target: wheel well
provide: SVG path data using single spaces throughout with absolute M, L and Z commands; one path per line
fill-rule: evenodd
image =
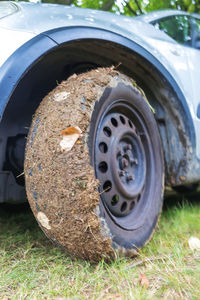
M 155 117 L 157 121 L 162 140 L 164 152 L 166 168 L 166 181 L 167 185 L 175 185 L 184 183 L 187 178 L 187 164 L 190 154 L 188 150 L 192 140 L 192 134 L 186 125 L 188 117 L 176 93 L 170 85 L 162 75 L 152 64 L 136 53 L 125 47 L 108 41 L 86 39 L 84 40 L 78 40 L 61 45 L 51 50 L 33 65 L 18 84 L 5 110 L 0 126 L 2 152 L 0 160 L 2 171 L 11 171 L 15 177 L 19 174 L 23 172 L 23 158 L 20 153 L 24 152 L 24 142 L 22 136 L 26 137 L 34 113 L 44 96 L 63 80 L 67 79 L 72 74 L 86 71 L 92 68 L 109 66 L 114 65 L 120 71 L 133 78 L 146 95 L 148 100 L 155 109 Z M 18 184 L 23 185 L 24 183 L 23 176 L 16 179 Z

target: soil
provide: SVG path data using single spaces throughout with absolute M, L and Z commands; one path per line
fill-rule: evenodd
M 94 170 L 90 163 L 90 158 L 87 143 L 91 116 L 95 102 L 99 99 L 106 87 L 113 84 L 113 78 L 118 79 L 119 73 L 111 68 L 93 70 L 83 74 L 71 76 L 66 82 L 65 80 L 44 98 L 36 112 L 34 117 L 28 138 L 26 150 L 25 169 L 26 186 L 27 194 L 33 212 L 41 227 L 48 237 L 60 245 L 70 254 L 86 259 L 94 261 L 98 261 L 103 258 L 106 260 L 115 259 L 116 253 L 112 246 L 112 238 L 107 227 L 98 215 L 99 194 L 98 189 L 99 182 L 95 179 Z M 63 137 L 63 131 L 70 127 L 79 127 L 82 133 L 70 151 L 65 151 L 61 148 L 60 143 Z

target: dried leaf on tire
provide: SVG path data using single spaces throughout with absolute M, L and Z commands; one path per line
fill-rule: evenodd
M 58 102 L 62 101 L 66 99 L 67 99 L 70 94 L 70 92 L 66 92 L 65 91 L 61 92 L 58 92 L 58 93 L 54 95 L 54 100 Z
M 149 281 L 146 275 L 142 273 L 140 275 L 139 281 L 142 287 L 147 288 L 149 287 Z
M 63 139 L 61 140 L 60 144 L 62 151 L 70 151 L 78 139 L 81 135 L 82 131 L 81 130 L 78 126 L 72 127 L 74 126 L 71 126 L 64 130 L 62 130 Z
M 45 228 L 49 230 L 51 229 L 51 226 L 49 224 L 49 220 L 47 216 L 42 212 L 40 212 L 37 214 L 37 218 L 41 225 Z
M 193 251 L 197 250 L 195 251 L 200 251 L 200 239 L 199 239 L 196 237 L 192 237 L 194 236 L 190 237 L 188 241 L 190 249 Z

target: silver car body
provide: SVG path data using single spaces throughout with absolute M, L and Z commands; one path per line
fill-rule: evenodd
M 4 63 L 7 58 L 18 48 L 38 34 L 53 29 L 65 26 L 87 26 L 109 30 L 117 33 L 135 41 L 154 55 L 163 64 L 176 80 L 178 84 L 181 88 L 188 101 L 191 114 L 194 122 L 196 137 L 200 137 L 200 119 L 196 116 L 197 107 L 200 101 L 200 86 L 199 82 L 200 74 L 200 52 L 199 50 L 180 45 L 161 31 L 155 32 L 155 28 L 148 23 L 165 16 L 177 14 L 183 14 L 182 12 L 166 11 L 155 12 L 143 17 L 134 18 L 117 15 L 105 12 L 87 9 L 83 13 L 83 9 L 73 7 L 47 4 L 23 3 L 18 3 L 17 6 L 13 2 L 16 8 L 15 12 L 0 20 L 0 32 L 1 48 L 0 57 L 0 66 Z M 200 159 L 200 138 L 197 138 L 196 154 Z
M 198 116 L 197 111 L 200 104 L 200 86 L 199 82 L 200 74 L 200 50 L 179 44 L 163 32 L 157 29 L 149 23 L 166 16 L 181 14 L 179 15 L 187 14 L 182 12 L 171 10 L 161 11 L 134 18 L 116 15 L 111 13 L 87 9 L 81 9 L 73 7 L 57 5 L 32 3 L 15 2 L 2 2 L 0 5 L 0 76 L 2 76 L 3 67 L 15 51 L 21 47 L 25 47 L 26 43 L 39 35 L 56 29 L 68 27 L 74 27 L 97 28 L 112 32 L 135 42 L 152 55 L 160 62 L 173 78 L 179 87 L 186 100 L 192 118 L 195 136 L 196 136 L 196 149 L 191 149 L 191 152 L 195 151 L 197 159 L 200 159 L 200 119 Z M 1 10 L 7 8 L 7 16 L 1 16 Z M 0 112 L 3 113 L 3 108 Z

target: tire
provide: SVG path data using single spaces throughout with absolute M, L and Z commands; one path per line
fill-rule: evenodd
M 127 255 L 133 255 L 150 240 L 156 226 L 162 207 L 164 175 L 162 148 L 159 134 L 156 122 L 147 102 L 141 92 L 133 85 L 134 81 L 110 68 L 102 68 L 78 75 L 71 76 L 68 80 L 63 82 L 44 98 L 34 116 L 27 141 L 25 160 L 25 175 L 27 195 L 30 205 L 37 220 L 42 229 L 48 237 L 62 247 L 70 254 L 86 259 L 97 261 L 103 258 L 107 260 L 113 259 L 120 253 Z M 61 149 L 62 134 L 68 127 L 81 129 L 82 134 L 69 151 Z

